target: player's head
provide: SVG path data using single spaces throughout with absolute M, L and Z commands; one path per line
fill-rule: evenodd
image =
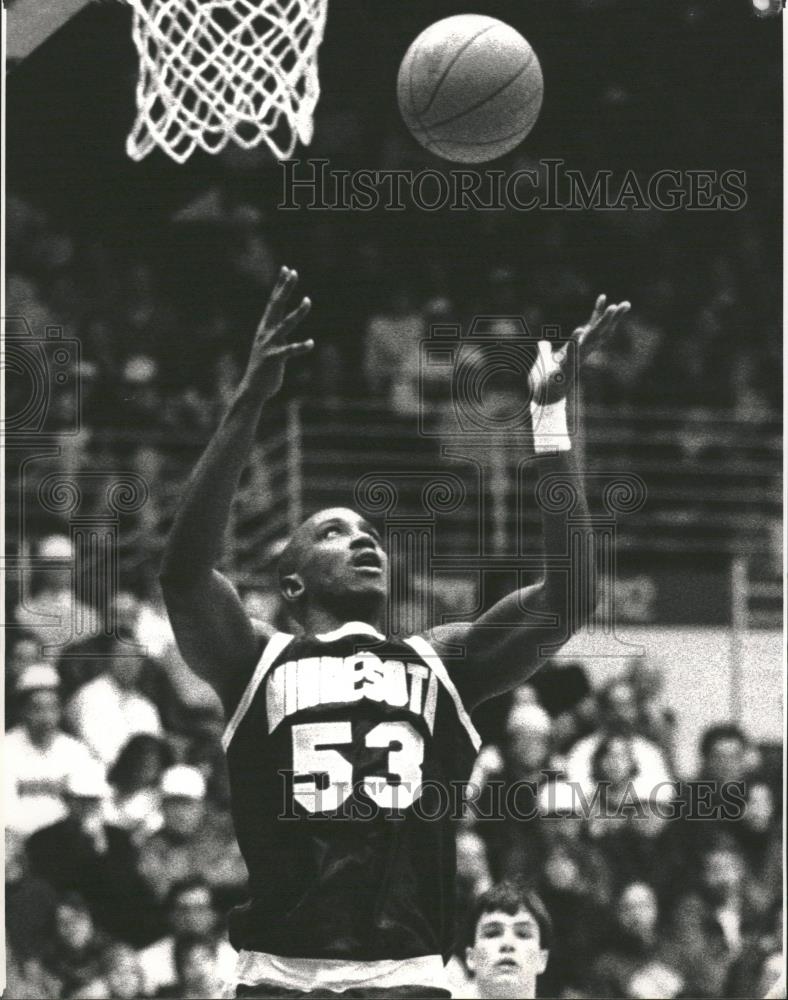
M 544 972 L 548 960 L 552 931 L 550 919 L 540 899 L 533 893 L 522 891 L 512 884 L 504 882 L 492 887 L 477 898 L 471 910 L 470 944 L 466 951 L 466 964 L 475 981 L 477 995 L 481 998 L 531 998 L 536 996 L 536 978 Z
M 300 622 L 309 608 L 323 608 L 339 614 L 360 618 L 367 614 L 378 614 L 387 595 L 387 559 L 377 531 L 365 518 L 348 508 L 329 508 L 318 512 L 306 520 L 294 533 L 278 560 L 280 589 L 292 615 Z

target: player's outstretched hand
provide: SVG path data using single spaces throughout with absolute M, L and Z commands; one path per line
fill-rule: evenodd
M 586 359 L 612 335 L 622 318 L 630 309 L 630 302 L 606 305 L 606 295 L 599 295 L 589 320 L 575 329 L 569 342 L 565 341 L 554 347 L 553 341 L 539 341 L 539 356 L 530 373 L 530 382 L 533 401 L 542 405 L 556 403 L 566 397 L 573 383 L 577 369 L 585 363 Z M 574 344 L 574 349 L 570 351 L 570 342 Z
M 289 336 L 308 313 L 311 307 L 311 300 L 305 296 L 296 308 L 288 312 L 287 309 L 298 279 L 296 270 L 282 267 L 255 336 L 244 381 L 254 386 L 254 391 L 269 399 L 281 389 L 286 361 L 297 355 L 308 353 L 315 346 L 312 339 L 289 341 Z

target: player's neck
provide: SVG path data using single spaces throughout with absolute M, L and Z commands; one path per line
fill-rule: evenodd
M 305 609 L 301 622 L 302 626 L 307 634 L 318 635 L 333 632 L 349 622 L 362 622 L 373 627 L 377 631 L 382 632 L 384 616 L 383 609 L 373 606 L 368 606 L 363 602 L 359 602 L 351 608 L 339 609 L 328 609 L 324 607 L 312 607 Z

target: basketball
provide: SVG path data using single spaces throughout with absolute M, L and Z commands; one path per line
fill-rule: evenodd
M 465 163 L 480 163 L 495 159 L 514 149 L 531 131 L 538 118 L 543 98 L 543 78 L 539 61 L 529 42 L 512 27 L 494 18 L 478 15 L 458 15 L 438 21 L 425 30 L 413 41 L 400 66 L 397 88 L 399 106 L 403 119 L 416 140 L 426 149 L 447 160 Z

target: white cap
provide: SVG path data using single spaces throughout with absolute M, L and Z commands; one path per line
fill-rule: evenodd
M 163 797 L 176 797 L 202 800 L 205 796 L 206 791 L 205 780 L 201 772 L 195 768 L 184 765 L 175 765 L 164 772 L 161 781 L 161 792 Z
M 39 557 L 49 559 L 70 560 L 73 556 L 73 546 L 69 536 L 56 534 L 48 536 L 41 541 L 38 552 Z
M 509 732 L 523 729 L 533 732 L 546 734 L 551 730 L 552 721 L 548 713 L 539 705 L 532 703 L 521 702 L 514 705 L 508 717 L 506 727 Z
M 16 690 L 20 692 L 42 689 L 59 689 L 60 681 L 57 671 L 52 665 L 43 663 L 29 665 L 22 671 L 17 681 Z
M 103 766 L 97 761 L 89 761 L 76 772 L 69 774 L 66 780 L 66 793 L 75 797 L 104 799 L 109 797 L 111 791 L 106 781 Z

